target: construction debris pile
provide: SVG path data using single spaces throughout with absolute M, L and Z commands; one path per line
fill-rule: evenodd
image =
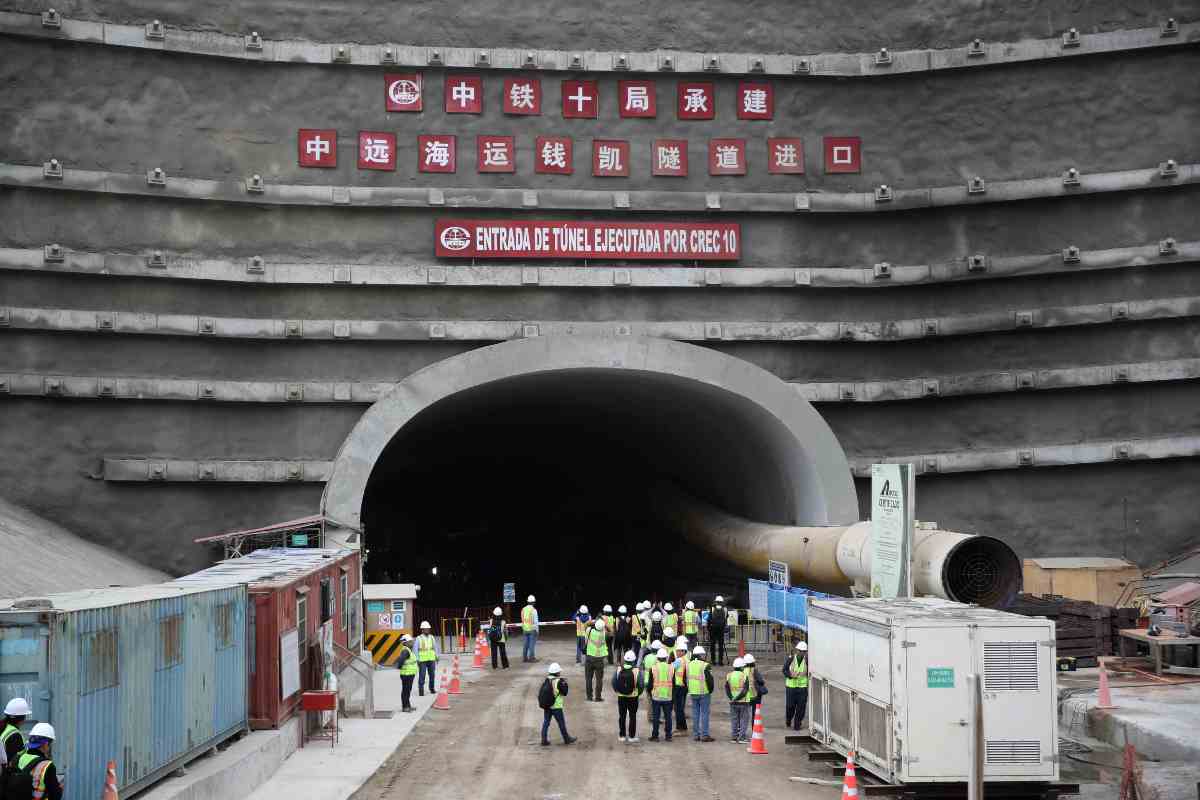
M 1020 615 L 1046 617 L 1056 622 L 1056 649 L 1058 657 L 1074 657 L 1079 666 L 1095 666 L 1090 662 L 1097 657 L 1118 654 L 1119 629 L 1136 628 L 1139 615 L 1138 608 L 1120 608 L 1055 596 L 1038 596 L 1021 593 L 1007 610 Z

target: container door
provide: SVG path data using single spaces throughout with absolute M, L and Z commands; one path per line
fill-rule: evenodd
M 1057 759 L 1056 674 L 1052 649 L 1040 643 L 1053 640 L 1054 636 L 1048 624 L 1045 628 L 1026 626 L 978 628 L 981 663 L 985 750 L 985 777 L 989 779 L 1055 779 Z
M 24 727 L 25 734 L 37 722 L 51 720 L 51 693 L 47 675 L 49 631 L 48 627 L 33 620 L 34 615 L 22 614 L 25 620 L 6 619 L 0 615 L 0 709 L 13 697 L 23 697 L 30 703 L 32 714 Z
M 966 677 L 972 670 L 972 650 L 967 628 L 929 627 L 905 629 L 902 647 L 905 654 L 907 677 L 906 731 L 902 735 L 902 772 L 908 780 L 962 780 L 967 773 L 968 754 Z

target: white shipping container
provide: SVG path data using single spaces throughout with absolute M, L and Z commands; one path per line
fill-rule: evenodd
M 984 778 L 988 781 L 1058 781 L 1059 775 L 1057 730 L 1055 637 L 1054 622 L 933 598 L 902 600 L 808 598 L 808 624 L 810 691 L 810 728 L 815 739 L 844 754 L 855 749 L 859 765 L 888 782 L 931 783 L 967 781 L 969 764 L 967 675 L 975 674 L 981 677 L 985 749 Z

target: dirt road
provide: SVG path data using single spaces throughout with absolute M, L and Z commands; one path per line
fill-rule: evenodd
M 830 770 L 808 762 L 801 747 L 783 744 L 784 688 L 779 665 L 766 666 L 769 694 L 764 706 L 768 755 L 750 755 L 745 746 L 729 742 L 729 709 L 723 693 L 713 701 L 710 727 L 715 743 L 692 742 L 689 732 L 671 742 L 649 743 L 644 697 L 639 712 L 638 744 L 618 742 L 616 697 L 611 688 L 611 667 L 605 670 L 604 703 L 586 702 L 582 666 L 575 665 L 573 640 L 542 640 L 538 649 L 539 663 L 521 663 L 519 642 L 513 642 L 516 658 L 509 670 L 491 673 L 466 688 L 466 693 L 452 698 L 451 711 L 430 711 L 373 778 L 354 796 L 354 800 L 398 800 L 402 798 L 441 800 L 525 800 L 596 800 L 606 798 L 654 798 L 658 800 L 777 800 L 782 796 L 807 800 L 837 800 L 841 788 L 805 785 L 788 781 L 791 774 L 830 778 Z M 552 747 L 539 746 L 543 714 L 537 703 L 537 690 L 552 659 L 560 663 L 571 690 L 565 704 L 568 731 L 580 741 L 564 747 L 555 724 L 551 726 Z M 714 667 L 714 677 L 721 682 L 728 667 Z

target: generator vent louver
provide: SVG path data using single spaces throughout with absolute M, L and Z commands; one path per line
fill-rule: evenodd
M 1040 742 L 1036 740 L 986 740 L 986 763 L 991 764 L 1037 764 L 1041 762 Z
M 984 643 L 984 691 L 1037 691 L 1039 687 L 1038 664 L 1038 644 L 1033 641 L 1023 641 L 1013 642 L 998 641 Z

